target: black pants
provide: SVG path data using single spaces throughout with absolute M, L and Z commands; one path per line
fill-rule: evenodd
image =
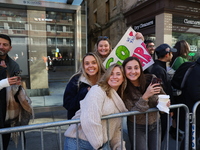
M 9 143 L 11 134 L 9 132 L 8 134 L 4 134 L 2 135 L 3 139 L 3 150 L 7 150 Z
M 167 123 L 168 114 L 166 113 L 160 113 L 161 123 L 161 140 L 162 142 L 164 138 L 167 130 L 167 125 L 168 121 Z

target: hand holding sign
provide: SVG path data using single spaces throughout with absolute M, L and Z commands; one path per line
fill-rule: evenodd
M 114 63 L 122 64 L 123 61 L 128 57 L 133 56 L 139 58 L 144 70 L 154 63 L 153 59 L 152 58 L 148 52 L 147 53 L 146 47 L 142 40 L 143 39 L 136 39 L 136 32 L 130 27 L 126 32 L 122 38 L 110 54 L 104 62 L 103 65 L 107 68 Z

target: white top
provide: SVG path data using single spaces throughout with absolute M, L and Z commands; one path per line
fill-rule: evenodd
M 80 104 L 81 110 L 77 111 L 75 115 L 72 119 L 76 119 L 80 118 L 81 123 L 78 126 L 78 130 L 79 138 L 90 142 L 94 149 L 98 149 L 100 147 L 105 143 L 108 141 L 107 130 L 106 120 L 101 121 L 101 117 L 107 115 L 128 111 L 125 106 L 124 103 L 115 90 L 111 90 L 111 98 L 108 97 L 103 89 L 97 85 L 94 85 L 89 91 L 86 96 L 81 102 L 80 100 Z M 121 130 L 120 132 L 121 124 L 121 118 L 112 118 L 114 119 L 109 119 L 109 140 L 111 145 L 111 149 L 114 150 L 121 150 Z M 72 123 L 67 130 L 64 135 L 68 137 L 75 138 L 76 138 L 76 125 Z M 125 145 L 123 141 L 123 150 L 125 150 Z
M 0 80 L 0 90 L 11 85 L 9 83 L 8 81 L 8 78 Z

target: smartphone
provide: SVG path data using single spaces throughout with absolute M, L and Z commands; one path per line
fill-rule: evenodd
M 152 82 L 152 84 L 159 83 L 161 86 L 162 82 L 162 79 L 158 78 L 154 78 L 156 77 L 152 78 L 151 84 Z

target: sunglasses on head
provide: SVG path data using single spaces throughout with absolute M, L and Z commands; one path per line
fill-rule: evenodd
M 105 36 L 99 36 L 98 39 L 109 39 L 109 37 Z

